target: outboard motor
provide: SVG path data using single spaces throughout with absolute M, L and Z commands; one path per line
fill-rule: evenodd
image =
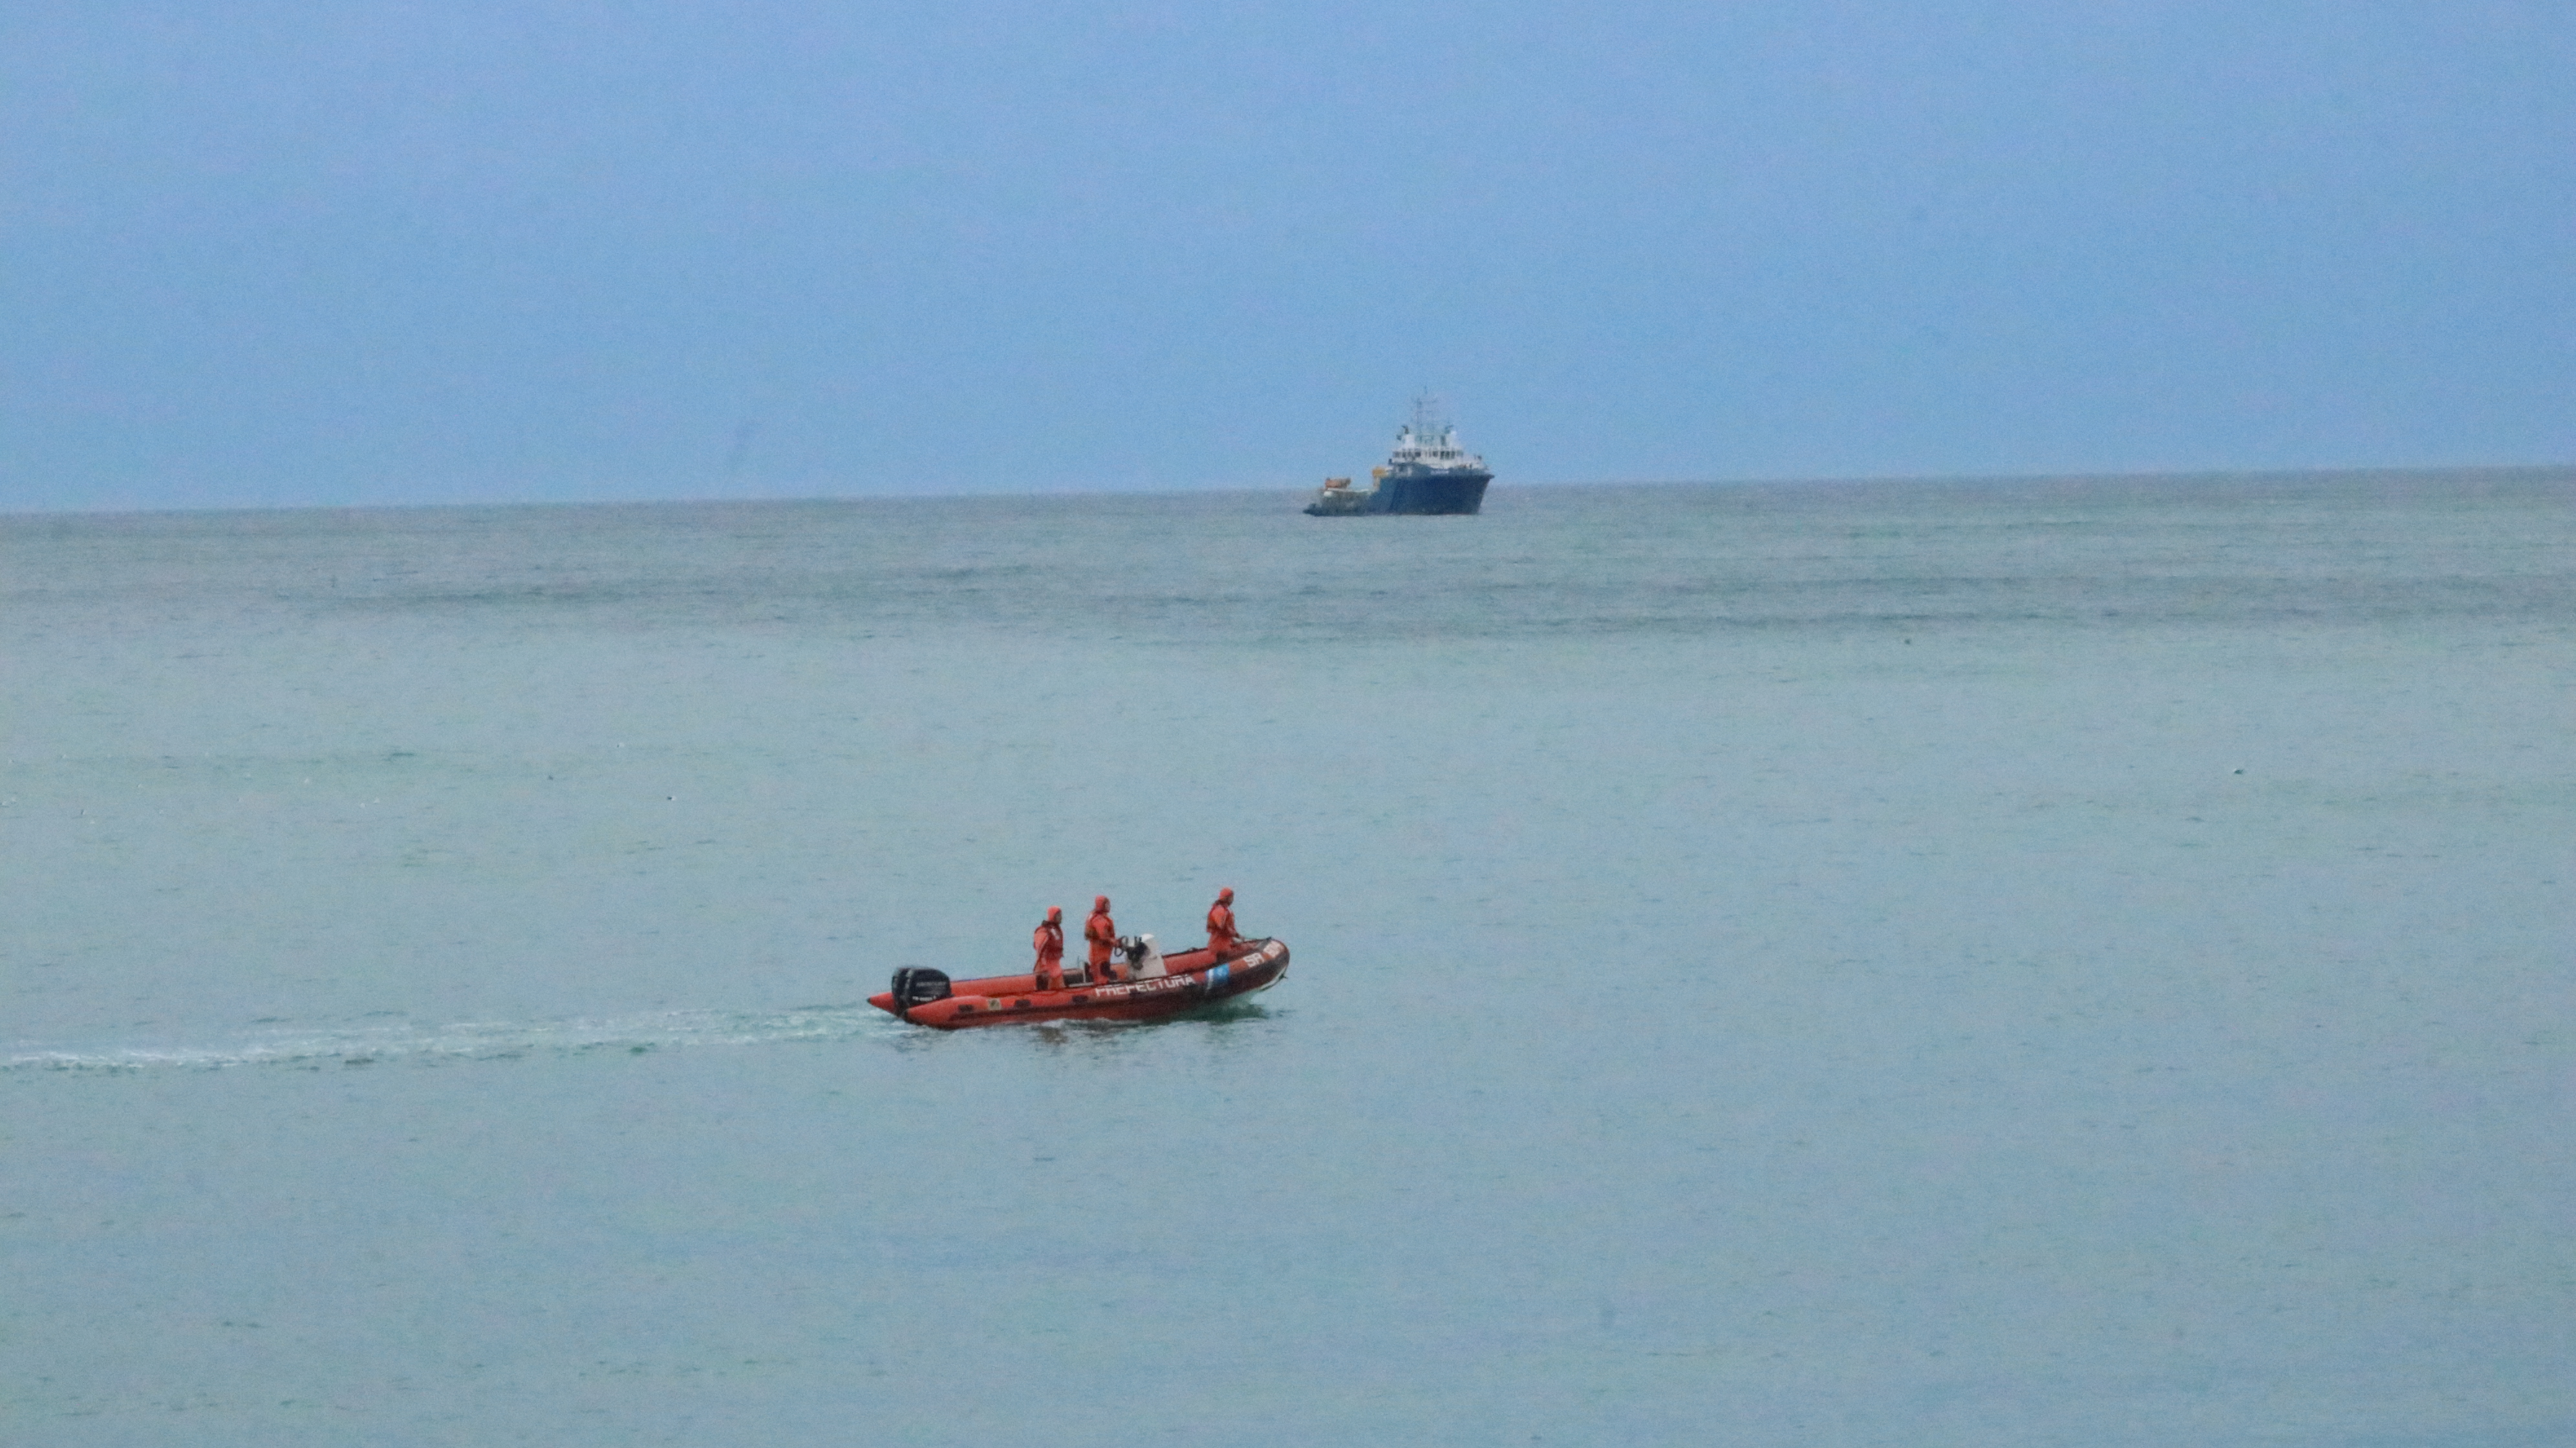
M 898 1017 L 908 1020 L 908 1011 L 912 1008 L 950 997 L 952 993 L 950 978 L 942 971 L 925 967 L 907 966 L 898 969 L 893 976 L 891 989 Z
M 1131 978 L 1140 980 L 1164 977 L 1167 973 L 1153 935 L 1119 937 L 1117 944 L 1120 953 L 1129 966 Z

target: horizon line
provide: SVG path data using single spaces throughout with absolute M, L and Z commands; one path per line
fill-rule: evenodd
M 0 508 L 0 519 L 214 513 L 360 512 L 432 509 L 575 508 L 1081 498 L 1297 495 L 1313 491 L 1311 485 L 1255 484 L 1197 488 L 1076 486 L 1008 491 L 806 492 L 582 498 L 467 499 L 361 502 L 154 504 Z M 2430 478 L 2543 481 L 2558 476 L 2576 482 L 2576 461 L 2534 464 L 2382 465 L 2234 469 L 2207 468 L 2048 472 L 1809 475 L 1758 477 L 1692 477 L 1495 480 L 1492 486 L 1503 491 L 1602 488 L 1931 486 L 2062 483 L 2348 480 Z

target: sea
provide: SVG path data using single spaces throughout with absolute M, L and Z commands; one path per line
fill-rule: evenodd
M 1495 489 L 1480 517 L 1307 519 L 1285 492 L 0 517 L 0 1440 L 26 1445 L 1776 1445 L 2537 1448 L 2576 1438 L 2576 470 Z M 1120 930 L 1190 945 L 1218 888 L 1294 961 L 1275 989 L 1196 1018 L 930 1032 L 868 1007 L 896 967 L 1022 971 L 1042 911 L 1109 894 Z

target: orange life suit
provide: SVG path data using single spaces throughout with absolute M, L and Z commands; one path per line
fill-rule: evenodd
M 1235 948 L 1240 939 L 1231 907 L 1233 892 L 1229 886 L 1221 889 L 1217 898 L 1207 914 L 1208 950 L 1220 957 Z
M 1042 992 L 1064 989 L 1064 979 L 1061 961 L 1064 945 L 1060 907 L 1050 907 L 1044 920 L 1033 934 L 1033 944 L 1036 950 L 1035 989 Z
M 1094 910 L 1086 920 L 1084 935 L 1089 947 L 1088 964 L 1091 984 L 1098 985 L 1125 977 L 1113 965 L 1114 951 L 1117 937 L 1114 922 L 1109 912 L 1109 899 L 1104 895 L 1096 897 Z

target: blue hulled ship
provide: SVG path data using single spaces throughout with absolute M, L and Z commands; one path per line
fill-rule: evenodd
M 1349 478 L 1329 478 L 1304 511 L 1312 516 L 1350 516 L 1368 514 L 1476 514 L 1492 476 L 1479 457 L 1458 447 L 1454 428 L 1441 417 L 1436 400 L 1427 394 L 1416 399 L 1412 420 L 1400 430 L 1387 463 L 1372 470 L 1372 486 L 1365 490 L 1353 488 Z

